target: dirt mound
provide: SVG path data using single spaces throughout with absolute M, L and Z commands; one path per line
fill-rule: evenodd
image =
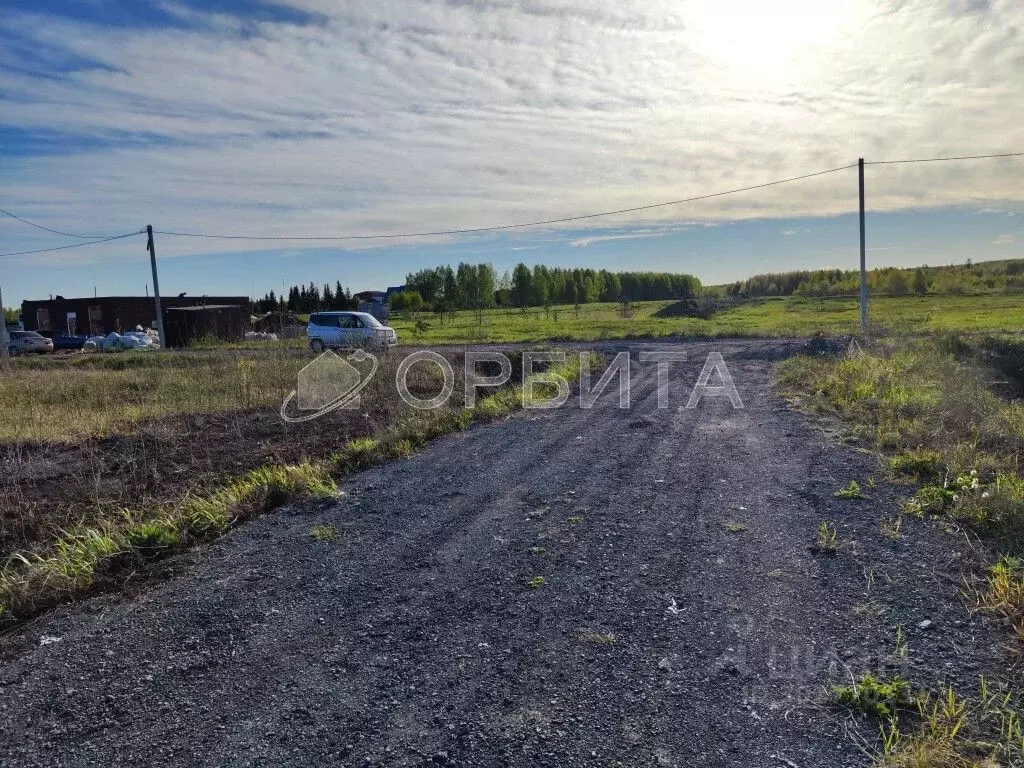
M 708 319 L 717 312 L 734 307 L 736 302 L 710 297 L 701 297 L 683 299 L 672 304 L 666 306 L 654 313 L 654 317 L 668 318 L 679 317 L 690 317 L 704 319 Z

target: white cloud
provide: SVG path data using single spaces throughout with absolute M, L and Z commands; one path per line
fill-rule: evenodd
M 1011 234 L 1001 234 L 996 237 L 992 244 L 995 245 L 1007 245 L 1015 243 L 1016 239 L 1015 235 Z
M 573 247 L 586 247 L 594 243 L 610 241 L 655 238 L 663 237 L 672 234 L 683 231 L 683 228 L 666 228 L 653 231 L 640 231 L 629 233 L 601 235 L 589 236 L 572 240 L 569 244 Z
M 1019 0 L 995 0 L 977 11 L 931 0 L 909 0 L 896 6 L 859 0 L 783 0 L 769 6 L 751 1 L 563 0 L 547 5 L 515 0 L 475 4 L 401 0 L 349 5 L 326 0 L 292 0 L 291 5 L 317 13 L 316 24 L 254 23 L 178 7 L 189 28 L 113 28 L 19 12 L 5 13 L 5 32 L 29 41 L 39 59 L 57 62 L 73 56 L 102 64 L 59 77 L 31 75 L 13 51 L 0 47 L 3 124 L 27 133 L 58 132 L 70 136 L 57 156 L 5 157 L 2 197 L 21 214 L 51 225 L 125 232 L 149 221 L 161 229 L 273 235 L 428 231 L 557 218 L 699 195 L 869 159 L 1020 150 L 1024 143 L 1024 12 Z M 1023 197 L 1020 160 L 868 167 L 868 200 L 871 211 L 962 204 L 1016 207 Z M 839 214 L 857 209 L 854 170 L 696 203 L 583 222 L 616 228 L 646 223 Z M 252 247 L 250 243 L 175 240 L 167 255 Z M 13 251 L 45 241 L 27 233 L 11 240 Z
M 795 230 L 791 229 L 784 229 L 786 230 L 782 230 L 782 235 L 788 237 L 792 236 L 796 234 Z

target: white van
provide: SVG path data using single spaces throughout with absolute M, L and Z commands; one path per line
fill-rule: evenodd
M 328 348 L 368 348 L 385 350 L 398 342 L 397 332 L 392 328 L 381 324 L 373 315 L 363 312 L 331 311 L 311 314 L 307 328 L 307 336 L 311 349 L 319 354 Z

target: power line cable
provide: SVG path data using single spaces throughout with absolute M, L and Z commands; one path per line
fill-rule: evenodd
M 112 241 L 143 234 L 145 230 L 136 231 L 81 243 L 76 243 L 62 246 L 18 252 L 2 253 L 0 257 L 16 256 L 48 252 L 87 246 Z
M 844 166 L 750 186 L 681 199 L 627 208 L 582 215 L 522 223 L 485 227 L 408 233 L 361 235 L 325 236 L 256 236 L 177 232 L 154 230 L 156 234 L 168 236 L 219 239 L 276 241 L 285 240 L 313 240 L 326 241 L 380 239 L 388 239 L 466 234 L 522 228 L 569 222 L 640 211 L 691 202 L 738 193 L 772 186 L 833 173 L 855 167 L 856 163 Z
M 15 214 L 7 210 L 0 208 L 0 212 L 18 221 L 30 226 L 52 233 L 68 237 L 83 239 L 91 239 L 108 237 L 105 235 L 97 235 L 93 234 L 87 235 L 64 232 L 60 230 L 53 229 L 31 221 Z
M 288 237 L 284 236 L 253 236 L 157 231 L 158 235 L 221 239 L 268 240 L 345 240 L 388 239 L 466 234 L 522 228 L 577 221 L 640 211 L 697 201 L 764 188 L 833 173 L 855 167 L 857 163 L 844 166 L 750 186 L 676 200 L 590 214 L 524 223 L 486 227 L 410 233 L 313 237 L 309 236 Z M 914 163 L 1024 156 L 1024 152 L 997 154 L 865 162 L 865 165 L 873 164 Z
M 874 161 L 865 161 L 865 165 L 898 164 L 940 162 L 951 161 L 981 159 L 998 158 L 1015 157 L 1024 156 L 1024 152 L 1013 152 L 1011 153 L 1005 153 L 965 156 L 940 157 L 913 159 L 905 159 Z
M 674 200 L 633 207 L 567 217 L 512 224 L 485 227 L 402 233 L 361 235 L 319 236 L 263 236 L 181 232 L 158 230 L 153 231 L 164 236 L 214 239 L 262 241 L 332 241 L 386 239 L 466 234 L 507 230 L 579 221 L 647 210 L 703 200 L 760 189 L 829 174 L 856 167 L 855 163 L 848 165 L 734 189 Z M 1024 152 L 1011 152 L 980 155 L 940 157 L 873 161 L 865 161 L 864 165 L 904 164 L 1015 157 L 1024 156 Z M 36 250 L 0 254 L 0 257 L 48 252 L 112 241 L 142 233 L 144 230 L 119 235 L 94 239 L 89 242 Z M 0 212 L 30 226 L 59 235 L 84 239 L 96 236 L 64 232 L 35 223 L 1 208 Z

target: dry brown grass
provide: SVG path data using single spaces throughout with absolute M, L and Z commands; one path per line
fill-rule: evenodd
M 207 352 L 133 351 L 116 354 L 14 359 L 11 372 L 0 377 L 0 400 L 6 405 L 0 412 L 0 443 L 35 442 L 69 442 L 82 438 L 131 433 L 143 421 L 170 415 L 239 411 L 279 403 L 295 385 L 297 371 L 311 360 L 309 353 L 282 348 L 256 352 L 220 350 Z

